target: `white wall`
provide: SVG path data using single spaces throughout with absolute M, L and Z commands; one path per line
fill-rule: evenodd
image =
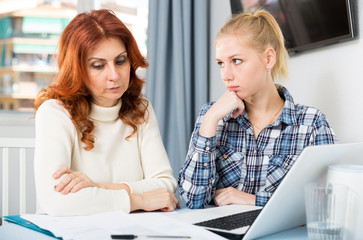
M 288 89 L 294 98 L 295 102 L 316 107 L 325 113 L 339 140 L 342 143 L 363 141 L 363 42 L 358 38 L 348 42 L 334 44 L 329 46 L 307 51 L 291 56 L 290 61 L 290 77 L 287 83 L 284 84 Z M 215 63 L 214 42 L 215 35 L 223 24 L 230 16 L 230 9 L 229 0 L 211 0 L 211 6 L 212 10 L 211 15 L 211 52 L 210 61 L 212 68 L 210 72 L 211 79 L 210 92 L 210 100 L 217 100 L 224 93 L 225 88 L 219 75 L 218 68 Z M 363 1 L 358 1 L 357 17 L 358 31 L 363 34 Z
M 4 111 L 0 111 L 0 138 L 35 138 L 35 126 L 34 113 L 32 112 L 5 111 Z

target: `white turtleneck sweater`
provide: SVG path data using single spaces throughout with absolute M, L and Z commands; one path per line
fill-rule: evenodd
M 58 168 L 64 165 L 75 171 L 79 171 L 87 175 L 92 181 L 100 183 L 125 183 L 130 186 L 132 193 L 142 193 L 151 191 L 157 188 L 166 188 L 170 191 L 174 192 L 176 188 L 176 183 L 160 134 L 154 111 L 150 102 L 148 108 L 149 116 L 148 121 L 138 127 L 137 133 L 127 140 L 124 139 L 131 133 L 132 128 L 121 121 L 117 115 L 121 106 L 121 100 L 116 106 L 105 108 L 93 104 L 90 119 L 94 122 L 95 128 L 93 133 L 95 137 L 94 148 L 89 151 L 83 150 L 84 144 L 80 138 L 80 134 L 72 122 L 66 109 L 56 100 L 47 100 L 39 108 L 36 114 L 36 140 L 34 165 L 38 207 L 38 213 L 45 213 L 55 216 L 84 215 L 102 212 L 120 210 L 130 213 L 130 201 L 128 193 L 124 190 L 110 190 L 94 187 L 84 188 L 75 193 L 69 193 L 65 195 L 55 191 L 54 187 L 60 180 L 56 180 L 51 176 Z

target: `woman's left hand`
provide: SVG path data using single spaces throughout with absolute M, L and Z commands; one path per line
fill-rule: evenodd
M 168 190 L 163 188 L 159 188 L 149 192 L 147 192 L 140 194 L 131 194 L 130 197 L 130 203 L 131 211 L 139 210 L 150 211 L 160 210 L 165 212 L 169 212 L 174 210 L 176 208 L 180 208 L 180 205 L 176 196 L 175 193 L 171 192 Z
M 97 187 L 97 184 L 92 181 L 88 176 L 81 172 L 71 170 L 67 167 L 65 166 L 61 166 L 53 175 L 54 179 L 58 179 L 62 176 L 65 175 L 55 187 L 55 190 L 63 194 L 74 193 L 78 191 L 83 188 L 90 187 Z
M 255 202 L 256 196 L 252 194 L 246 193 L 235 188 L 231 187 L 226 187 L 228 188 L 224 188 L 216 190 L 216 195 L 215 193 L 214 201 L 217 206 L 221 206 L 233 204 L 248 205 L 255 205 Z

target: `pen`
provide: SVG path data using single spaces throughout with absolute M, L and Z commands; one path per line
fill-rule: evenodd
M 136 235 L 130 234 L 125 234 L 117 235 L 119 234 L 115 234 L 110 236 L 112 237 L 110 238 L 115 239 L 135 239 L 139 236 Z M 189 236 L 179 236 L 163 235 L 147 235 L 142 237 L 151 238 L 183 238 L 192 238 Z

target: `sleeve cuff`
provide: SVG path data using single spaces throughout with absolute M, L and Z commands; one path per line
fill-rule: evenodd
M 133 193 L 134 192 L 132 187 L 129 183 L 125 182 L 120 182 L 120 184 L 124 184 L 128 186 L 130 190 L 130 193 Z
M 120 210 L 126 213 L 130 213 L 131 209 L 130 197 L 127 191 L 123 189 L 121 190 L 115 191 L 115 196 L 116 194 L 115 201 L 115 205 L 117 210 Z M 127 199 L 127 201 L 124 200 Z
M 216 136 L 210 137 L 209 138 L 199 135 L 199 132 L 196 132 L 194 137 L 193 140 L 194 148 L 200 152 L 210 153 L 213 152 L 216 147 Z
M 256 200 L 255 205 L 258 206 L 264 206 L 267 202 L 271 196 L 272 194 L 265 192 L 258 192 L 256 195 Z

